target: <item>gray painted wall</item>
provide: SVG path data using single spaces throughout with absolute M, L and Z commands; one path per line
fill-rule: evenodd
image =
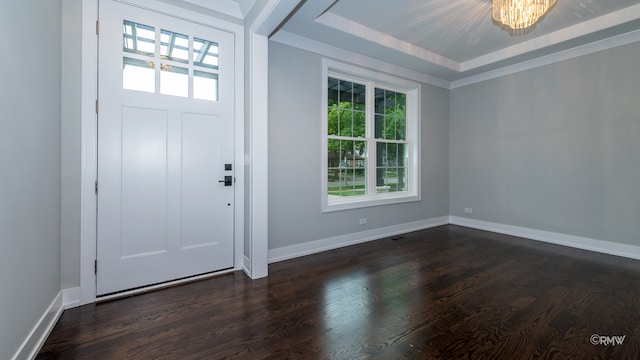
M 61 104 L 62 121 L 61 134 L 61 250 L 61 275 L 62 289 L 80 287 L 80 232 L 81 210 L 81 120 L 81 85 L 82 77 L 81 30 L 81 0 L 62 0 L 62 68 L 61 79 L 62 83 Z
M 476 219 L 634 245 L 640 245 L 640 85 L 638 62 L 640 58 L 640 42 L 452 90 L 450 101 L 450 202 L 452 216 L 465 216 L 464 207 L 473 208 L 472 217 Z
M 322 77 L 321 56 L 272 41 L 269 52 L 269 243 L 270 249 L 383 227 L 448 215 L 448 90 L 426 85 L 422 85 L 422 126 L 422 201 L 416 202 L 326 213 L 321 213 L 321 121 Z M 367 225 L 359 225 L 359 218 L 367 217 Z
M 321 56 L 270 41 L 269 156 L 269 249 L 446 215 L 467 216 L 462 208 L 473 208 L 472 218 L 623 243 L 640 246 L 640 192 L 636 190 L 640 180 L 640 73 L 636 70 L 640 47 L 637 43 L 449 91 L 424 84 L 422 88 L 422 202 L 325 213 L 320 213 L 320 170 Z M 0 359 L 12 355 L 61 288 L 79 287 L 80 145 L 80 33 L 80 0 L 20 1 L 0 0 L 0 39 L 3 46 L 23 49 L 17 61 L 11 51 L 0 51 L 0 64 L 5 70 L 0 77 L 0 155 L 0 329 Z M 364 227 L 357 222 L 363 216 L 369 220 Z M 64 39 L 60 36 L 62 15 Z M 23 30 L 17 38 L 15 28 Z
M 61 155 L 60 135 L 61 127 L 60 93 L 61 85 L 61 0 L 22 1 L 0 0 L 0 43 L 3 47 L 0 53 L 0 111 L 0 256 L 0 359 L 10 359 L 61 289 L 60 275 Z

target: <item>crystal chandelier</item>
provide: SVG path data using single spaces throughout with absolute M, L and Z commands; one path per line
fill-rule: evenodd
M 514 30 L 524 29 L 533 25 L 537 22 L 556 4 L 557 0 L 492 0 L 492 17 L 495 22 Z

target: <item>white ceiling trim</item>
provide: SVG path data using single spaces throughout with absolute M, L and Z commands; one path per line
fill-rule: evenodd
M 125 4 L 126 4 L 147 10 L 153 12 L 173 17 L 197 24 L 227 32 L 233 31 L 239 33 L 243 31 L 244 27 L 238 24 L 199 12 L 194 11 L 189 9 L 160 1 L 154 0 L 113 0 Z
M 249 13 L 255 4 L 256 0 L 239 0 L 239 6 L 242 13 L 243 18 L 245 18 Z
M 539 37 L 530 40 L 519 44 L 515 45 L 460 63 L 459 68 L 462 72 L 471 70 L 513 57 L 537 50 L 595 32 L 628 22 L 640 18 L 640 3 L 633 6 L 604 15 Z
M 256 14 L 245 19 L 245 26 L 248 25 L 251 31 L 257 34 L 266 36 L 270 35 L 295 8 L 299 4 L 300 0 L 260 0 L 264 2 L 264 7 Z
M 243 19 L 244 17 L 243 12 L 238 2 L 231 0 L 184 0 L 184 1 L 201 7 L 220 12 L 225 14 L 236 18 Z
M 509 66 L 450 82 L 442 79 L 369 57 L 281 30 L 274 35 L 271 40 L 287 45 L 344 62 L 348 62 L 394 75 L 447 89 L 453 89 L 496 78 L 575 58 L 597 52 L 633 43 L 640 42 L 640 30 L 634 31 L 580 46 Z
M 640 41 L 640 29 L 630 32 L 576 47 L 509 66 L 454 81 L 450 82 L 450 89 L 454 89 L 460 87 L 504 76 L 555 63 L 586 55 L 633 43 Z
M 338 60 L 342 62 L 347 62 L 378 71 L 411 80 L 447 89 L 450 89 L 450 82 L 448 81 L 415 71 L 393 64 L 375 59 L 347 50 L 281 30 L 270 39 L 277 42 Z
M 315 21 L 339 31 L 352 35 L 405 54 L 458 72 L 463 72 L 472 70 L 527 53 L 583 36 L 640 18 L 640 3 L 630 7 L 607 14 L 515 45 L 462 62 L 458 62 L 452 59 L 404 41 L 333 13 L 329 11 L 318 17 Z M 468 78 L 454 81 L 454 83 L 463 82 Z
M 460 63 L 454 60 L 404 41 L 392 36 L 343 17 L 332 13 L 329 11 L 315 19 L 316 22 L 348 34 L 367 40 L 385 47 L 393 49 L 406 54 L 444 67 L 456 71 L 460 71 Z

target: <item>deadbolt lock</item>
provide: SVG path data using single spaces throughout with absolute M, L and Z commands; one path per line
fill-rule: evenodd
M 226 176 L 225 175 L 224 180 L 220 180 L 219 183 L 224 183 L 224 186 L 232 186 L 233 181 L 233 177 L 231 176 Z

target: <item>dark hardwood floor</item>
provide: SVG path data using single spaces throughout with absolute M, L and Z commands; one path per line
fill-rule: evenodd
M 640 261 L 610 256 L 455 226 L 448 225 L 269 265 L 269 278 L 252 281 L 240 272 L 123 299 L 66 310 L 36 359 L 431 359 L 640 359 Z M 622 344 L 592 344 L 592 340 L 609 341 L 608 336 L 625 336 Z

